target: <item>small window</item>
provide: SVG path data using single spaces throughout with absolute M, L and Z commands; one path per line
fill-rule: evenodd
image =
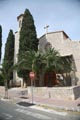
M 22 23 L 20 19 L 19 24 L 19 28 L 21 28 Z

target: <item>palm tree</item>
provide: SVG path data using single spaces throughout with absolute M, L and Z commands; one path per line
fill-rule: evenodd
M 21 57 L 21 61 L 20 61 L 16 64 L 14 68 L 18 69 L 16 70 L 20 72 L 20 71 L 24 71 L 25 70 L 26 71 L 25 76 L 23 75 L 24 76 L 20 76 L 22 77 L 24 82 L 26 82 L 26 80 L 27 80 L 29 76 L 29 72 L 32 71 L 36 73 L 37 74 L 39 74 L 43 68 L 44 67 L 44 63 L 42 63 L 43 57 L 44 59 L 43 55 L 42 55 L 38 52 L 30 50 L 28 52 L 27 50 L 24 54 L 23 52 L 20 57 Z
M 49 48 L 45 53 L 45 57 L 46 61 L 45 59 L 46 63 L 46 71 L 58 71 L 59 68 L 60 70 L 61 65 L 60 60 L 61 62 L 61 57 L 58 51 L 57 51 L 53 48 Z
M 0 69 L 1 71 L 2 76 L 4 81 L 5 89 L 5 98 L 9 99 L 8 98 L 8 73 L 6 71 L 7 65 L 7 61 L 4 61 L 2 64 L 2 68 Z
M 42 80 L 45 72 L 48 72 L 49 73 L 53 71 L 55 72 L 55 74 L 59 72 L 60 73 L 72 70 L 70 68 L 70 62 L 62 58 L 61 57 L 58 51 L 56 51 L 53 47 L 53 49 L 51 48 L 49 49 L 43 54 L 38 51 L 38 52 L 33 51 L 31 50 L 27 51 L 24 53 L 22 53 L 20 57 L 21 57 L 21 61 L 19 61 L 16 65 L 17 71 L 26 71 L 25 75 L 21 76 L 22 77 L 24 82 L 27 82 L 27 80 L 29 77 L 29 72 L 32 71 L 36 73 L 39 77 L 39 83 L 41 87 L 43 81 Z M 64 66 L 67 65 L 67 67 Z M 65 63 L 66 61 L 66 65 Z
M 62 76 L 64 81 L 63 80 L 64 84 L 65 85 L 66 85 L 67 79 L 68 77 L 69 82 L 71 78 L 70 75 L 71 77 L 70 72 L 74 70 L 73 69 L 74 64 L 72 60 L 72 56 L 63 56 L 65 57 L 61 57 L 61 64 L 62 66 L 60 70 L 58 70 L 58 74 L 59 72 Z M 71 84 L 70 81 L 69 83 Z
M 45 63 L 46 61 L 45 65 L 46 63 L 45 70 L 48 74 L 49 76 L 49 73 L 53 71 L 55 74 L 58 73 L 62 74 L 63 77 L 63 73 L 70 73 L 70 72 L 72 69 L 72 64 L 71 59 L 70 59 L 67 57 L 61 57 L 58 51 L 57 51 L 53 48 L 49 48 L 45 53 L 45 60 L 46 58 Z
M 5 98 L 9 99 L 8 98 L 8 88 L 10 87 L 9 84 L 10 78 L 10 74 L 12 74 L 13 66 L 9 68 L 7 67 L 9 62 L 10 61 L 8 61 L 4 59 L 2 64 L 1 65 L 2 67 L 0 69 L 2 77 L 4 82 L 5 88 Z

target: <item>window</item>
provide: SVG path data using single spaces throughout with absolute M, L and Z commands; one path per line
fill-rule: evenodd
M 20 19 L 19 24 L 19 28 L 21 28 L 22 23 Z
M 50 43 L 48 41 L 45 46 L 45 50 L 47 50 L 52 47 Z

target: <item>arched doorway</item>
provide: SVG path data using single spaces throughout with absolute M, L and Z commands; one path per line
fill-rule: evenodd
M 56 75 L 54 71 L 50 72 L 46 72 L 44 76 L 44 86 L 52 87 L 52 86 L 56 85 Z

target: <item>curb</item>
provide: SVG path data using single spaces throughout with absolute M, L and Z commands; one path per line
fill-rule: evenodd
M 35 101 L 34 103 L 38 106 L 45 108 L 45 109 L 57 110 L 57 111 L 67 111 L 67 112 L 74 112 L 74 113 L 77 113 L 80 114 L 80 106 L 72 107 L 70 109 L 69 107 L 63 107 L 63 106 L 55 106 L 55 105 L 52 105 L 52 106 L 48 104 L 41 104 L 41 103 L 38 103 Z M 19 100 L 14 98 L 14 99 L 4 99 L 4 98 L 0 98 L 2 100 L 7 102 L 15 103 L 16 105 L 17 101 L 19 101 L 20 102 L 21 100 Z M 30 101 L 27 101 L 28 102 L 30 103 Z M 23 101 L 23 100 L 22 100 Z M 26 101 L 25 101 L 26 102 Z
M 74 112 L 80 114 L 80 107 L 76 107 L 76 108 L 73 107 L 71 108 L 59 106 L 52 106 L 45 104 L 37 104 L 37 105 L 46 109 L 57 110 L 57 111 L 61 111 Z

